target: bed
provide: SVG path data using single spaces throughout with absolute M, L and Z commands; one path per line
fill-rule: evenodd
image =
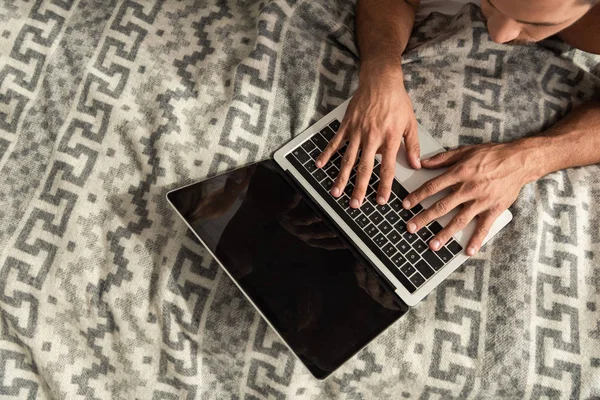
M 312 378 L 169 208 L 164 197 L 170 189 L 271 156 L 272 152 L 352 95 L 358 84 L 358 52 L 354 30 L 354 2 L 345 0 L 134 0 L 41 0 L 22 2 L 8 0 L 0 6 L 0 397 L 19 399 L 297 399 L 562 398 L 587 399 L 600 398 L 600 169 L 598 165 L 558 171 L 524 187 L 513 207 L 514 221 L 433 293 L 324 382 Z M 478 7 L 469 3 L 454 17 L 434 13 L 416 27 L 402 63 L 407 86 L 419 121 L 446 148 L 491 141 L 502 142 L 540 133 L 583 102 L 600 95 L 600 57 L 575 50 L 554 37 L 534 46 L 502 46 L 491 42 Z

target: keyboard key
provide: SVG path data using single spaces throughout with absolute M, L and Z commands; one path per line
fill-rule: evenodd
M 336 119 L 337 120 L 333 120 L 329 125 L 330 128 L 335 132 L 337 132 L 340 126 L 340 122 Z
M 299 148 L 294 149 L 292 153 L 299 161 L 303 164 L 310 160 L 312 160 L 311 159 L 304 149 L 301 147 L 297 147 Z
M 395 247 L 390 243 L 388 242 L 382 249 L 385 254 L 389 257 L 391 258 L 397 251 Z
M 427 279 L 431 277 L 435 272 L 424 260 L 420 260 L 415 264 L 415 268 L 420 272 L 423 277 Z
M 405 263 L 404 265 L 400 267 L 401 272 L 408 277 L 415 273 L 416 269 L 409 263 Z
M 409 244 L 404 240 L 403 239 L 396 243 L 396 246 L 401 253 L 406 254 L 411 248 Z
M 382 247 L 389 243 L 389 242 L 383 234 L 379 233 L 373 240 L 377 246 L 381 248 Z
M 378 204 L 377 203 L 376 208 L 382 215 L 386 215 L 391 209 L 391 207 L 387 203 L 382 205 Z
M 432 223 L 428 225 L 428 227 L 434 235 L 440 232 L 443 228 L 437 221 L 433 221 Z
M 315 147 L 316 148 L 309 153 L 309 154 L 312 159 L 316 161 L 316 160 L 319 156 L 321 154 L 321 150 Z
M 374 188 L 371 186 L 367 186 L 366 197 L 367 195 L 367 197 L 372 195 L 376 192 Z
M 316 169 L 313 173 L 313 177 L 319 182 L 326 178 L 327 178 L 327 174 L 321 169 Z
M 405 188 L 401 186 L 399 182 L 395 179 L 394 179 L 392 183 L 392 191 L 399 199 L 403 200 L 409 193 Z
M 346 209 L 346 213 L 352 218 L 354 219 L 360 215 L 361 213 L 359 209 L 350 208 L 350 207 Z
M 379 231 L 373 224 L 369 224 L 366 228 L 364 228 L 365 231 L 370 238 L 372 238 L 376 236 L 379 232 Z
M 388 240 L 390 240 L 394 244 L 401 240 L 401 235 L 396 230 L 392 230 L 387 236 Z
M 413 264 L 414 264 L 421 259 L 420 258 L 419 256 L 414 250 L 410 250 L 405 256 L 408 261 Z
M 331 165 L 326 171 L 327 175 L 329 175 L 330 178 L 335 179 L 337 176 L 339 172 L 339 171 L 335 166 Z
M 413 285 L 418 288 L 419 287 L 425 282 L 425 280 L 419 273 L 415 273 L 414 275 L 409 278 Z
M 349 181 L 344 189 L 344 193 L 351 197 L 355 187 L 353 183 L 350 182 Z
M 434 253 L 445 263 L 443 264 L 445 264 L 452 260 L 453 256 L 453 255 L 450 251 L 443 247 Z
M 364 214 L 360 216 L 355 220 L 359 226 L 363 228 L 367 226 L 370 222 L 367 217 Z
M 418 239 L 418 237 L 416 234 L 412 234 L 408 231 L 403 234 L 403 238 L 407 240 L 410 243 L 412 243 Z
M 369 215 L 369 217 L 371 220 L 375 225 L 379 225 L 383 220 L 383 216 L 378 212 L 376 211 Z
M 420 205 L 422 204 L 417 204 L 411 208 L 411 212 L 412 211 L 414 215 L 416 215 L 421 212 L 422 212 L 424 208 Z
M 320 132 L 323 137 L 329 142 L 334 137 L 335 133 L 330 127 L 326 126 Z
M 412 218 L 414 214 L 409 210 L 405 209 L 403 209 L 399 212 L 399 216 L 406 222 L 407 222 Z
M 379 178 L 380 176 L 380 163 L 376 163 L 374 162 L 373 174 Z M 375 160 L 376 162 L 376 159 Z
M 395 199 L 389 202 L 391 208 L 397 213 L 401 212 L 403 209 L 401 202 L 399 199 L 395 198 Z
M 337 201 L 338 203 L 344 210 L 349 207 L 350 198 L 348 196 L 342 195 Z
M 369 180 L 369 185 L 373 185 L 372 186 L 379 180 L 377 176 L 373 174 L 372 174 Z
M 412 244 L 413 248 L 420 254 L 427 250 L 428 248 L 427 244 L 420 239 L 418 239 L 413 243 Z
M 324 150 L 328 143 L 329 142 L 318 133 L 311 137 L 312 141 L 316 144 L 318 148 L 322 151 Z
M 401 253 L 398 252 L 392 257 L 391 258 L 392 261 L 397 267 L 402 269 L 401 267 L 404 265 L 411 265 L 407 263 L 405 258 L 403 257 Z M 407 275 L 407 277 L 409 276 L 411 275 Z
M 399 222 L 395 224 L 394 228 L 401 234 L 403 234 L 407 232 L 406 223 L 403 221 L 399 221 Z
M 367 215 L 369 215 L 375 211 L 375 209 L 373 205 L 368 202 L 363 202 L 363 205 L 360 207 L 361 211 Z
M 437 271 L 438 270 L 444 265 L 442 261 L 437 257 L 433 251 L 429 250 L 428 250 L 422 254 L 422 256 L 433 269 Z
M 383 221 L 382 223 L 378 225 L 379 230 L 386 235 L 392 230 L 392 225 L 388 222 L 387 221 Z
M 463 249 L 461 245 L 456 242 L 455 240 L 451 240 L 446 246 L 451 253 L 455 255 L 459 254 L 462 250 Z
M 342 159 L 342 157 L 338 155 L 337 155 L 333 158 L 332 163 L 337 167 L 335 168 L 341 169 Z
M 399 220 L 400 222 L 400 217 L 393 211 L 386 213 L 385 218 L 386 220 L 393 225 L 395 225 Z
M 316 148 L 316 145 L 309 139 L 303 143 L 301 147 L 308 153 L 309 153 Z
M 333 180 L 329 178 L 325 178 L 321 183 L 321 184 L 328 192 L 333 186 Z
M 310 160 L 312 161 L 307 162 L 304 166 L 308 172 L 312 174 L 313 172 L 317 170 L 317 168 L 314 161 Z
M 428 241 L 433 235 L 426 227 L 422 227 L 417 233 L 417 234 L 424 242 L 428 242 Z

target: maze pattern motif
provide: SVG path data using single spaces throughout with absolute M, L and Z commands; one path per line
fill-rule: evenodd
M 526 186 L 514 206 L 515 222 L 427 298 L 325 382 L 315 382 L 169 208 L 163 197 L 169 189 L 264 157 L 349 97 L 358 85 L 358 53 L 354 33 L 354 3 L 299 0 L 253 1 L 231 0 L 189 1 L 161 0 L 38 0 L 30 2 L 5 2 L 0 9 L 0 205 L 0 398 L 178 399 L 213 398 L 258 399 L 319 398 L 378 399 L 419 398 L 600 398 L 600 177 L 598 166 L 561 171 Z M 416 28 L 403 60 L 406 85 L 421 123 L 446 147 L 493 141 L 509 141 L 545 130 L 577 106 L 600 94 L 600 58 L 574 50 L 554 39 L 532 47 L 503 47 L 490 41 L 478 8 L 469 4 L 455 17 L 433 14 Z

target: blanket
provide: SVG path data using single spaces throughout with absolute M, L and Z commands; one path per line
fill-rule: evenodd
M 272 152 L 350 96 L 357 87 L 359 57 L 354 28 L 354 3 L 350 0 L 6 0 L 0 3 L 0 398 L 27 399 L 261 399 L 600 398 L 600 169 L 598 165 L 555 172 L 525 186 L 511 209 L 515 221 L 425 299 L 324 382 L 312 378 L 167 205 L 164 194 L 171 189 L 270 156 Z M 551 38 L 533 46 L 502 46 L 491 41 L 479 8 L 469 3 L 455 16 L 433 14 L 415 28 L 403 61 L 406 83 L 419 121 L 446 148 L 491 141 L 505 142 L 544 131 L 582 103 L 600 94 L 600 59 Z

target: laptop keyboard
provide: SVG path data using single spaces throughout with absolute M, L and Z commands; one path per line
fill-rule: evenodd
M 386 205 L 380 205 L 376 202 L 377 186 L 379 182 L 380 161 L 376 159 L 366 195 L 361 207 L 357 209 L 349 208 L 350 197 L 354 189 L 356 177 L 356 166 L 342 195 L 337 199 L 329 193 L 338 174 L 346 145 L 336 152 L 322 169 L 317 169 L 314 162 L 340 127 L 339 120 L 335 120 L 289 153 L 286 158 L 327 202 L 363 242 L 395 276 L 409 292 L 413 293 L 463 250 L 456 240 L 452 239 L 436 253 L 429 249 L 428 241 L 443 228 L 436 220 L 412 235 L 406 229 L 406 223 L 415 215 L 423 211 L 423 207 L 419 204 L 408 210 L 402 208 L 402 201 L 409 192 L 394 178 L 392 192 Z

